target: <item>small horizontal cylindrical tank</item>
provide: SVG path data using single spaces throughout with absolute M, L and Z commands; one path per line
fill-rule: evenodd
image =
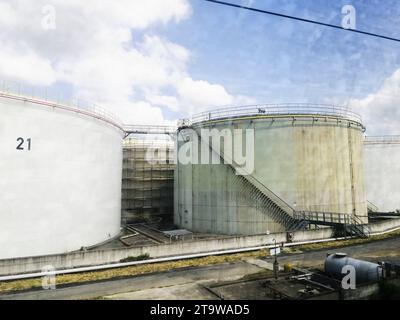
M 373 205 L 377 207 L 376 211 L 383 212 L 394 212 L 400 209 L 400 136 L 383 136 L 381 137 L 367 137 L 364 143 L 365 165 L 366 184 L 367 198 Z
M 191 123 L 182 127 L 177 136 L 178 159 L 175 175 L 175 223 L 183 228 L 199 232 L 248 235 L 281 232 L 287 230 L 288 226 L 280 222 L 287 218 L 269 209 L 276 204 L 281 208 L 288 208 L 293 211 L 319 212 L 345 214 L 358 216 L 365 224 L 368 220 L 364 181 L 363 135 L 364 129 L 360 117 L 346 109 L 329 106 L 297 105 L 258 106 L 230 108 L 211 111 L 194 116 Z M 237 168 L 240 159 L 234 164 L 225 164 L 226 154 L 234 154 L 237 146 L 239 156 L 245 154 L 250 168 L 241 180 L 232 168 Z M 208 147 L 202 137 L 202 131 L 215 133 L 210 140 L 209 153 L 222 155 L 220 164 L 214 164 L 211 159 L 207 164 L 203 162 L 202 156 Z M 179 158 L 182 150 L 189 149 L 186 145 L 192 145 L 192 149 L 198 151 L 192 162 L 182 162 Z M 254 147 L 250 147 L 247 154 L 247 137 L 253 137 Z M 215 140 L 221 143 L 213 147 Z M 251 153 L 254 161 L 248 157 Z
M 6 93 L 0 93 L 0 207 L 0 259 L 63 253 L 91 246 L 113 238 L 120 233 L 121 201 L 122 153 L 122 142 L 124 131 L 117 121 L 98 109 L 79 109 L 74 107 Z
M 382 267 L 380 265 L 366 261 L 354 259 L 349 257 L 343 253 L 338 253 L 334 254 L 331 254 L 326 257 L 325 264 L 325 273 L 337 280 L 341 281 L 347 273 L 342 271 L 345 266 L 350 266 L 354 267 L 356 278 L 356 283 L 358 284 L 362 283 L 375 282 L 379 281 L 382 277 L 383 273 Z

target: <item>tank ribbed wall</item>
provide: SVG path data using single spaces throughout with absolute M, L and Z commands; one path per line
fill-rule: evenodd
M 253 129 L 255 142 L 254 159 L 255 168 L 250 176 L 274 193 L 296 211 L 329 212 L 356 215 L 366 223 L 368 222 L 364 180 L 363 141 L 363 128 L 361 124 L 341 117 L 305 116 L 292 116 L 248 117 L 243 120 L 234 118 L 200 122 L 191 127 L 198 132 L 194 134 L 190 129 L 182 130 L 177 142 L 179 147 L 186 143 L 184 140 L 193 139 L 201 129 L 228 129 L 233 133 L 233 129 L 242 129 L 243 135 L 242 140 L 245 141 L 245 129 Z M 260 195 L 256 188 L 250 187 L 243 179 L 239 180 L 227 164 L 183 164 L 179 163 L 175 173 L 175 223 L 181 227 L 200 232 L 231 234 L 260 234 L 270 232 L 279 232 L 285 230 L 285 226 L 261 209 Z M 219 152 L 223 153 L 223 143 Z M 182 139 L 186 134 L 188 138 Z

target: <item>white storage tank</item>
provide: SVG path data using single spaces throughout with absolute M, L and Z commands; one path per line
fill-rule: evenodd
M 6 93 L 0 93 L 0 207 L 0 259 L 63 253 L 94 245 L 112 238 L 120 233 L 122 157 L 122 141 L 124 133 L 118 121 L 98 110 L 85 110 Z
M 363 136 L 364 129 L 359 116 L 346 109 L 331 106 L 305 105 L 268 105 L 219 109 L 194 116 L 191 122 L 180 127 L 177 139 L 178 154 L 180 158 L 190 143 L 198 153 L 197 162 L 185 163 L 178 159 L 175 175 L 175 223 L 183 228 L 199 232 L 230 234 L 261 234 L 279 232 L 290 229 L 294 212 L 336 213 L 356 216 L 364 223 L 368 222 L 364 181 Z M 201 134 L 203 129 L 209 133 L 214 130 L 213 142 L 209 141 L 212 155 L 219 154 L 222 162 L 227 160 L 226 154 L 233 154 L 235 139 L 242 141 L 237 145 L 244 147 L 237 153 L 244 154 L 247 136 L 247 132 L 254 137 L 254 168 L 243 176 L 237 175 L 238 163 L 226 164 L 203 163 L 201 159 L 205 142 Z M 221 142 L 219 146 L 213 147 L 214 138 Z M 234 142 L 224 138 L 229 135 Z
M 366 137 L 364 145 L 366 182 L 367 198 L 371 206 L 375 207 L 374 211 L 385 212 L 394 212 L 400 209 L 400 136 L 381 136 L 377 137 Z

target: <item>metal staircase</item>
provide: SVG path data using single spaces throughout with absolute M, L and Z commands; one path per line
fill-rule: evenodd
M 210 144 L 210 150 L 217 154 L 222 162 L 226 166 L 232 171 L 233 177 L 233 184 L 241 195 L 248 201 L 250 205 L 254 205 L 264 213 L 269 216 L 275 221 L 283 225 L 288 232 L 293 231 L 304 230 L 310 225 L 320 226 L 323 225 L 333 227 L 336 233 L 365 238 L 370 236 L 370 230 L 367 224 L 365 224 L 356 216 L 339 213 L 313 212 L 303 212 L 295 211 L 292 207 L 256 178 L 242 168 L 240 168 L 241 175 L 237 174 L 239 166 L 231 159 L 227 159 L 221 150 L 215 150 Z M 199 133 L 192 127 L 200 139 L 203 139 Z M 203 140 L 203 144 L 208 142 Z
M 370 237 L 371 233 L 370 227 L 366 224 L 363 223 L 359 217 L 355 216 L 350 216 L 350 219 L 351 223 L 346 225 L 345 226 L 346 230 L 345 231 L 346 234 L 350 233 L 351 235 L 363 238 L 367 238 Z
M 307 228 L 312 224 L 306 220 L 299 219 L 301 220 L 294 219 L 294 221 L 291 226 L 286 230 L 291 231 L 296 231 L 303 230 Z M 320 228 L 316 225 L 315 225 L 318 230 Z
M 358 217 L 354 215 L 345 214 L 339 213 L 315 212 L 306 212 L 296 212 L 294 215 L 295 219 L 300 221 L 301 220 L 306 221 L 310 224 L 322 225 L 331 227 L 335 230 L 338 235 L 345 236 L 352 236 L 366 238 L 370 236 L 370 229 L 368 225 L 363 223 L 363 221 Z
M 243 195 L 246 193 L 244 199 L 247 199 L 251 205 L 254 205 L 264 213 L 269 216 L 275 221 L 281 224 L 289 231 L 294 231 L 305 228 L 309 224 L 304 221 L 299 221 L 294 218 L 294 214 L 295 212 L 293 208 L 260 181 L 242 168 L 240 168 L 241 174 L 237 174 L 239 166 L 232 160 L 226 158 L 221 150 L 215 150 L 212 145 L 209 145 L 211 151 L 215 152 L 220 158 L 222 165 L 226 166 L 232 171 L 233 177 L 233 185 L 239 185 L 238 192 Z M 203 139 L 196 129 L 195 131 L 199 139 Z M 209 143 L 203 140 L 203 143 Z
M 284 229 L 294 231 L 304 226 L 301 224 L 288 212 L 294 212 L 294 210 L 281 199 L 272 193 L 269 189 L 256 187 L 250 180 L 248 176 L 244 176 L 236 175 L 236 170 L 232 166 L 228 165 L 232 172 L 234 181 L 243 187 L 237 189 L 239 193 L 245 196 L 244 198 L 257 208 L 277 222 L 283 225 L 286 228 Z M 267 196 L 268 192 L 271 196 Z

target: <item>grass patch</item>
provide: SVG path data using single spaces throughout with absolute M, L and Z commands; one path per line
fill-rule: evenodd
M 128 277 L 165 271 L 190 267 L 194 267 L 212 265 L 239 261 L 245 258 L 258 258 L 267 256 L 268 254 L 266 250 L 261 250 L 257 251 L 225 255 L 214 256 L 176 261 L 140 265 L 92 272 L 72 274 L 60 275 L 56 276 L 56 281 L 57 285 L 75 284 L 89 282 L 106 280 L 118 278 Z M 38 278 L 34 279 L 30 279 L 2 282 L 0 284 L 0 293 L 8 293 L 17 291 L 41 288 L 42 282 L 42 278 Z
M 272 277 L 274 275 L 273 271 L 269 270 L 262 270 L 262 271 L 255 273 L 251 274 L 247 274 L 240 279 L 243 280 L 250 281 L 254 280 L 258 280 Z
M 121 263 L 132 262 L 137 261 L 141 261 L 150 259 L 150 255 L 147 253 L 136 256 L 130 256 L 126 258 L 120 260 Z
M 379 241 L 395 237 L 400 236 L 400 230 L 394 232 L 382 235 L 372 236 L 368 238 L 363 239 L 363 238 L 350 239 L 346 240 L 342 240 L 326 242 L 302 245 L 294 247 L 293 250 L 299 250 L 303 252 L 306 251 L 311 251 L 323 249 L 337 248 L 367 243 L 375 241 Z

